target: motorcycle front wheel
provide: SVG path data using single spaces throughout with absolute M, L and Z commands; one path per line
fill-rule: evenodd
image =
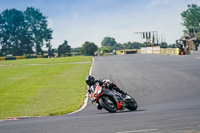
M 117 111 L 117 108 L 115 102 L 111 97 L 107 96 L 102 96 L 101 98 L 100 96 L 99 103 L 105 110 L 106 110 L 111 113 L 113 113 Z
M 130 96 L 129 95 L 130 99 L 126 99 L 126 104 L 127 104 L 126 108 L 132 111 L 136 110 L 138 107 L 138 105 L 134 98 L 133 98 Z

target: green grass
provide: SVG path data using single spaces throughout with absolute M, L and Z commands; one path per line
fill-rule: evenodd
M 33 116 L 39 116 L 58 115 L 67 113 L 72 112 L 80 108 L 83 102 L 85 95 L 85 89 L 86 85 L 85 82 L 85 78 L 88 74 L 91 63 L 92 58 L 80 56 L 81 57 L 68 57 L 64 58 L 44 59 L 29 59 L 9 61 L 0 61 L 0 119 L 4 119 L 7 117 Z M 77 62 L 86 62 L 84 63 L 75 63 Z
M 0 66 L 3 65 L 18 65 L 33 64 L 48 64 L 63 63 L 67 63 L 80 62 L 84 62 L 91 61 L 92 59 L 91 57 L 83 56 L 79 56 L 75 57 L 71 57 L 55 58 L 45 58 L 29 59 L 22 59 L 15 61 L 17 60 L 10 60 L 4 61 L 0 61 Z

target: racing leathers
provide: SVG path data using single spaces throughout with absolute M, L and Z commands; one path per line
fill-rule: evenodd
M 99 80 L 95 80 L 94 84 L 93 85 L 97 83 L 99 83 L 100 86 L 104 86 L 107 90 L 108 89 L 112 90 L 113 89 L 120 93 L 125 97 L 127 93 L 117 87 L 115 83 L 111 82 L 110 80 L 100 79 Z M 89 86 L 88 91 L 90 93 L 91 93 L 91 89 L 95 89 L 91 86 Z

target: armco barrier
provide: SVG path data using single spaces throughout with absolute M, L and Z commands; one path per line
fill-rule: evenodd
M 37 55 L 37 58 L 43 58 L 43 56 L 41 55 Z
M 165 48 L 161 48 L 160 50 L 160 54 L 166 54 L 166 49 Z
M 141 50 L 141 54 L 146 54 L 146 47 L 142 47 Z
M 141 53 L 141 49 L 137 49 L 137 53 L 141 54 L 139 53 Z
M 26 56 L 16 56 L 16 60 L 21 59 L 26 59 Z
M 27 59 L 36 58 L 38 57 L 36 56 L 26 56 Z
M 157 54 L 172 55 L 179 55 L 179 48 L 160 48 L 160 46 L 155 46 L 157 47 L 145 47 L 141 48 L 141 54 Z
M 36 55 L 38 56 L 10 56 L 4 57 L 0 57 L 0 61 L 11 60 L 25 59 L 39 58 L 48 58 L 48 56 Z
M 8 57 L 5 57 L 5 60 L 16 60 L 16 57 L 12 56 Z
M 129 54 L 138 53 L 138 49 L 123 49 L 119 50 L 116 50 L 116 54 L 118 55 L 122 55 Z
M 161 49 L 160 46 L 154 46 L 156 47 L 152 47 L 152 53 L 155 54 L 160 54 L 161 53 Z
M 4 61 L 5 59 L 5 57 L 0 57 L 0 61 Z
M 166 48 L 166 50 L 165 54 L 170 55 L 179 55 L 179 48 Z
M 152 54 L 153 52 L 152 51 L 152 47 L 146 47 L 146 53 L 148 54 Z
M 160 46 L 156 46 L 154 47 L 142 47 L 141 50 L 141 54 L 160 54 L 160 49 L 161 51 Z
M 179 48 L 175 48 L 176 53 L 175 54 L 175 55 L 179 55 Z

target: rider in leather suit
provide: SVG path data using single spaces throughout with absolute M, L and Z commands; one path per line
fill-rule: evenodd
M 89 87 L 88 92 L 91 93 L 91 86 L 95 84 L 95 83 L 99 83 L 100 86 L 103 86 L 101 85 L 105 86 L 105 88 L 112 90 L 113 89 L 122 94 L 124 98 L 125 96 L 126 98 L 126 95 L 127 93 L 117 87 L 115 83 L 113 83 L 109 80 L 102 79 L 96 80 L 95 79 L 93 76 L 90 75 L 86 77 L 86 82 Z

